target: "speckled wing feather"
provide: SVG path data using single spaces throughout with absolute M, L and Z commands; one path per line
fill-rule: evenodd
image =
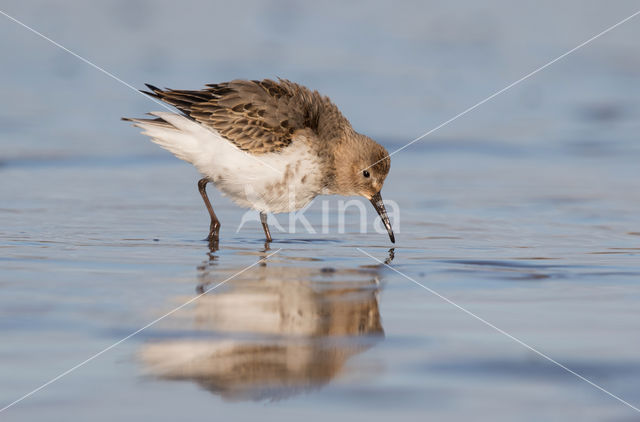
M 329 139 L 340 132 L 351 128 L 348 122 L 329 99 L 302 86 L 286 80 L 275 81 L 266 79 L 261 81 L 237 80 L 216 84 L 207 85 L 205 89 L 198 91 L 166 89 L 162 90 L 151 85 L 147 85 L 152 92 L 144 92 L 174 106 L 187 116 L 206 126 L 211 127 L 242 150 L 255 154 L 278 152 L 290 144 L 297 130 L 310 129 L 320 138 Z

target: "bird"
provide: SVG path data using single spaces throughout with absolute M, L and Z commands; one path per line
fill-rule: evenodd
M 150 118 L 121 118 L 137 127 L 156 144 L 195 166 L 202 176 L 197 185 L 210 217 L 208 241 L 219 241 L 220 222 L 207 195 L 206 185 L 211 183 L 238 205 L 258 211 L 267 242 L 273 241 L 266 218 L 268 213 L 293 212 L 305 206 L 318 195 L 327 194 L 364 197 L 369 200 L 382 220 L 392 244 L 395 238 L 381 195 L 381 190 L 390 169 L 390 157 L 386 149 L 368 136 L 356 132 L 334 103 L 328 97 L 297 83 L 279 78 L 258 80 L 239 79 L 226 82 L 210 84 L 199 90 L 160 89 L 150 84 L 140 92 L 174 107 L 178 112 L 149 112 Z

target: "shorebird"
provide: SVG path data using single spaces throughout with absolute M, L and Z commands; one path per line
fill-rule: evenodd
M 163 89 L 147 84 L 149 91 L 140 91 L 176 108 L 181 113 L 165 112 L 151 112 L 152 118 L 122 118 L 138 127 L 156 143 L 171 152 L 177 157 L 194 165 L 204 177 L 198 181 L 198 188 L 211 218 L 208 241 L 218 241 L 220 224 L 207 195 L 206 186 L 210 182 L 240 206 L 258 210 L 267 242 L 272 240 L 267 221 L 267 213 L 292 212 L 303 207 L 319 194 L 335 194 L 347 196 L 362 196 L 370 200 L 386 227 L 391 241 L 396 243 L 380 192 L 390 168 L 390 159 L 386 149 L 368 137 L 357 132 L 329 98 L 298 84 L 282 79 L 266 80 L 239 80 L 207 85 L 203 90 L 185 90 Z

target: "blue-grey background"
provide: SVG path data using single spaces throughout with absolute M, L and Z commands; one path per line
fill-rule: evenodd
M 272 251 L 283 248 L 266 266 L 245 272 L 209 303 L 178 312 L 1 414 L 1 420 L 75 420 L 236 418 L 242 420 L 344 417 L 401 418 L 524 420 L 634 420 L 638 413 L 496 332 L 359 252 L 359 247 L 384 260 L 390 246 L 385 235 L 358 233 L 357 213 L 352 215 L 347 235 L 337 233 L 337 216 L 329 234 L 276 233 Z M 394 156 L 383 194 L 400 205 L 400 225 L 393 266 L 637 406 L 640 402 L 640 181 L 640 50 L 640 18 L 633 19 Z M 235 233 L 243 212 L 217 193 L 211 195 L 223 223 L 221 251 L 210 253 L 203 241 L 209 222 L 195 187 L 196 171 L 155 146 L 119 118 L 159 109 L 155 103 L 0 15 L 0 408 L 194 296 L 198 283 L 218 283 L 264 256 L 260 226 L 248 224 Z M 196 89 L 207 83 L 242 78 L 284 77 L 329 94 L 357 129 L 394 150 L 640 9 L 638 1 L 493 1 L 407 2 L 3 1 L 0 9 L 132 85 Z M 193 357 L 204 342 L 204 355 L 237 341 L 266 346 L 280 344 L 285 368 L 268 379 L 240 382 L 242 370 L 230 368 L 213 393 L 202 386 L 211 369 Z M 164 344 L 175 347 L 191 374 L 178 382 L 148 363 L 148 349 L 163 351 Z M 344 311 L 382 324 L 384 338 L 339 322 Z M 327 331 L 287 331 L 282 309 L 299 309 L 302 322 L 327 327 Z M 235 298 L 228 319 L 247 322 L 234 329 L 209 316 L 226 297 Z M 312 225 L 321 225 L 321 205 L 315 202 L 307 213 Z M 253 326 L 267 314 L 281 322 L 278 329 Z M 275 306 L 245 295 L 253 287 L 260 299 L 276 291 Z M 257 369 L 266 356 L 257 347 L 249 366 Z M 338 293 L 326 294 L 327 285 L 347 286 Z M 237 393 L 244 388 L 259 392 L 250 397 Z

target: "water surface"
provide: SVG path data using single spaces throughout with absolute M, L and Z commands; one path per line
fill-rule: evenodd
M 640 63 L 637 59 L 638 22 L 631 21 L 392 157 L 392 168 L 382 196 L 397 203 L 396 244 L 372 230 L 374 211 L 365 200 L 368 233 L 360 233 L 358 208 L 348 208 L 345 233 L 340 233 L 339 198 L 329 198 L 327 230 L 323 232 L 323 202 L 315 201 L 305 214 L 316 232 L 271 230 L 275 240 L 267 249 L 256 213 L 240 228 L 244 213 L 212 189 L 211 197 L 222 223 L 219 249 L 207 245 L 208 217 L 197 190 L 195 170 L 155 146 L 118 118 L 157 109 L 153 103 L 8 20 L 0 20 L 0 88 L 5 106 L 0 109 L 0 408 L 159 318 L 154 324 L 1 414 L 1 420 L 200 420 L 207 418 L 243 420 L 414 419 L 451 420 L 637 420 L 638 413 L 432 293 L 441 295 L 632 404 L 640 406 L 640 147 Z M 287 77 L 330 95 L 358 129 L 394 150 L 637 10 L 637 3 L 538 2 L 530 5 L 494 0 L 487 2 L 382 4 L 258 2 L 239 3 L 175 2 L 109 2 L 87 5 L 72 2 L 5 2 L 4 10 L 139 88 L 146 83 L 193 90 L 207 83 L 239 78 Z M 277 219 L 286 228 L 286 215 Z
M 203 292 L 202 297 L 4 413 L 9 420 L 28 420 L 47 414 L 108 420 L 125 415 L 167 418 L 187 410 L 194 415 L 207 411 L 247 419 L 259 414 L 286 417 L 322 409 L 320 414 L 342 416 L 367 409 L 372 419 L 415 414 L 467 417 L 481 411 L 512 419 L 525 410 L 535 418 L 632 419 L 633 411 L 360 252 L 360 248 L 630 402 L 639 402 L 640 347 L 639 286 L 640 197 L 634 187 L 635 156 L 586 157 L 559 150 L 552 154 L 524 151 L 507 156 L 467 151 L 463 148 L 425 149 L 419 154 L 398 154 L 384 193 L 401 206 L 397 244 L 393 250 L 385 234 L 360 233 L 357 209 L 347 215 L 347 234 L 337 233 L 338 219 L 331 216 L 329 233 L 273 233 L 276 241 L 265 249 L 260 225 L 249 222 L 235 234 L 241 215 L 233 204 L 215 192 L 212 196 L 223 225 L 218 251 L 202 240 L 208 229 L 207 215 L 195 187 L 196 173 L 187 166 L 167 158 L 96 162 L 8 162 L 3 166 L 2 205 L 2 291 L 1 398 L 7 403 Z M 306 216 L 320 230 L 322 205 L 313 203 Z M 329 203 L 337 211 L 337 197 Z

